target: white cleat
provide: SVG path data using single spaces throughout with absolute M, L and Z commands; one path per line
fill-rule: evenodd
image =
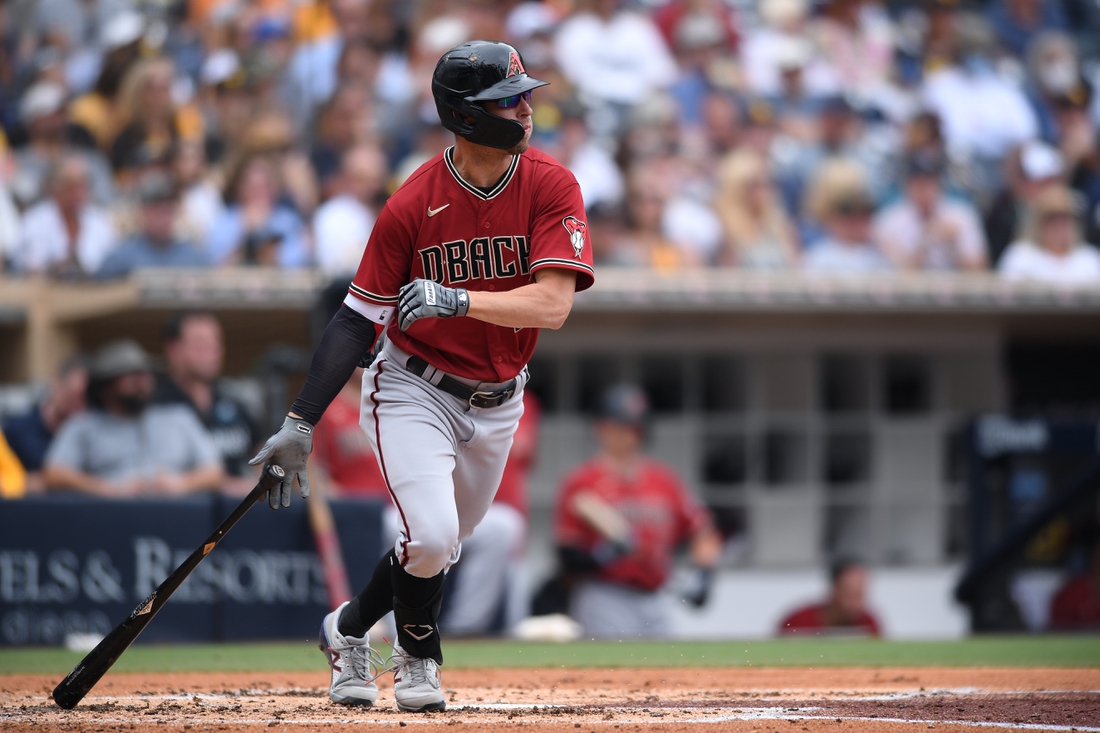
M 438 665 L 434 659 L 414 657 L 407 654 L 395 641 L 391 661 L 394 671 L 394 695 L 398 708 L 404 711 L 415 712 L 442 711 L 447 707 L 441 687 L 441 677 Z
M 374 681 L 377 675 L 374 670 L 383 668 L 381 656 L 369 646 L 369 634 L 362 638 L 344 637 L 337 628 L 340 615 L 347 603 L 346 602 L 324 618 L 319 635 L 319 647 L 326 656 L 332 671 L 329 693 L 330 700 L 337 704 L 361 706 L 372 706 L 377 699 L 378 689 Z

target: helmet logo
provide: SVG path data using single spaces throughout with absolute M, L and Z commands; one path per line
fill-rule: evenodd
M 506 78 L 526 73 L 522 63 L 517 52 L 511 52 L 508 72 Z
M 574 216 L 567 216 L 562 220 L 562 224 L 569 234 L 571 244 L 577 259 L 581 258 L 585 242 L 585 233 L 587 228 L 587 224 Z

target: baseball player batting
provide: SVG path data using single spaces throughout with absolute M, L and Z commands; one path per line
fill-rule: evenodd
M 431 87 L 443 126 L 456 134 L 456 144 L 421 167 L 394 193 L 380 214 L 347 297 L 319 343 L 305 383 L 281 428 L 252 461 L 283 465 L 288 477 L 269 497 L 270 506 L 289 506 L 293 476 L 308 496 L 306 460 L 311 450 L 313 427 L 365 355 L 378 353 L 364 375 L 360 423 L 374 451 L 403 528 L 392 551 L 377 565 L 365 589 L 323 619 L 319 642 L 331 665 L 330 699 L 339 704 L 372 705 L 378 694 L 374 680 L 381 667 L 393 667 L 396 705 L 407 712 L 445 709 L 439 671 L 443 660 L 437 622 L 446 571 L 494 498 L 520 415 L 527 363 L 534 350 L 539 328 L 560 328 L 571 310 L 574 294 L 593 285 L 592 253 L 579 185 L 569 171 L 548 156 L 528 147 L 532 126 L 531 91 L 548 83 L 528 76 L 518 51 L 503 42 L 473 41 L 454 48 L 439 59 Z M 369 646 L 368 628 L 392 609 L 398 633 L 389 665 Z

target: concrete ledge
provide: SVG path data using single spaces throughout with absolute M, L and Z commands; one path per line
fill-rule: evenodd
M 1030 282 L 1007 281 L 994 274 L 919 273 L 864 276 L 821 275 L 802 273 L 753 273 L 730 270 L 703 270 L 666 275 L 648 271 L 600 268 L 594 288 L 577 295 L 577 308 L 586 311 L 624 311 L 794 312 L 886 312 L 1033 313 L 1064 312 L 1100 313 L 1100 286 L 1064 286 Z

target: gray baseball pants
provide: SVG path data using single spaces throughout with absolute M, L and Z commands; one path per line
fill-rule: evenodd
M 434 386 L 429 380 L 437 381 L 443 373 L 428 371 L 422 379 L 403 368 L 408 356 L 388 341 L 376 361 L 364 372 L 360 424 L 372 445 L 401 521 L 395 551 L 406 572 L 421 579 L 433 577 L 457 560 L 462 541 L 470 536 L 487 511 L 499 486 L 516 427 L 523 411 L 522 392 L 527 372 L 518 375 L 515 395 L 496 408 L 476 408 Z M 452 376 L 473 388 L 492 392 L 503 384 L 465 380 Z

